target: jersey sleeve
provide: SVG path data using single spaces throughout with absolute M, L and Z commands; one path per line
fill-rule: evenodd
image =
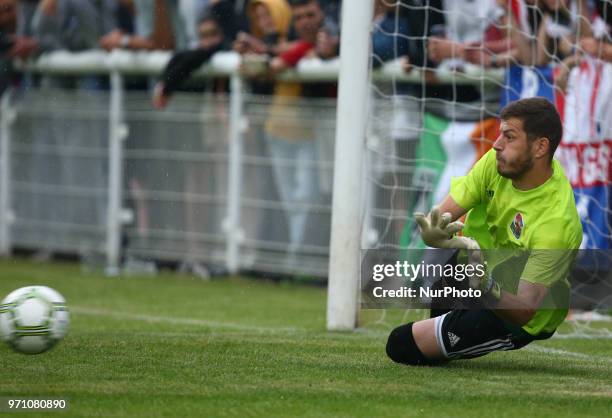
M 550 287 L 559 281 L 568 277 L 573 263 L 576 257 L 580 242 L 580 240 L 574 239 L 573 234 L 569 231 L 568 223 L 561 218 L 556 218 L 542 224 L 539 227 L 536 240 L 534 239 L 533 247 L 530 251 L 526 266 L 521 276 L 522 280 L 540 284 Z
M 492 148 L 475 164 L 466 176 L 454 177 L 451 181 L 450 196 L 456 203 L 464 209 L 469 210 L 483 202 L 486 191 L 486 188 L 496 169 L 495 152 Z
M 577 254 L 577 250 L 543 250 L 532 250 L 520 278 L 531 283 L 543 285 L 550 288 L 557 283 L 566 279 L 570 272 L 573 263 Z

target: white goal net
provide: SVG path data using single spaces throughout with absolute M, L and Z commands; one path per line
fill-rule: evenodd
M 572 279 L 577 302 L 558 334 L 563 337 L 612 338 L 611 306 L 612 202 L 610 198 L 612 175 L 612 64 L 604 49 L 610 47 L 610 17 L 612 1 L 444 0 L 374 0 L 374 15 L 371 27 L 371 79 L 364 161 L 365 181 L 363 190 L 362 249 L 384 250 L 393 258 L 402 259 L 407 248 L 424 248 L 412 219 L 413 211 L 426 212 L 448 193 L 452 177 L 466 174 L 474 163 L 490 148 L 498 134 L 498 113 L 506 103 L 521 98 L 539 96 L 547 98 L 557 106 L 564 124 L 564 138 L 556 154 L 572 184 L 584 231 L 581 253 Z M 395 325 L 399 322 L 424 316 L 423 312 L 397 312 L 360 310 L 360 325 Z M 579 293 L 594 282 L 599 283 L 599 294 Z M 377 76 L 381 71 L 395 74 L 391 79 Z

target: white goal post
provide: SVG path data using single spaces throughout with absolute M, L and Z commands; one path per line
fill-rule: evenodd
M 361 209 L 363 157 L 365 146 L 367 115 L 367 105 L 369 93 L 370 30 L 373 14 L 373 0 L 363 0 L 342 8 L 342 33 L 340 49 L 340 69 L 339 76 L 333 189 L 332 218 L 327 308 L 327 329 L 331 331 L 352 330 L 357 326 L 361 236 Z

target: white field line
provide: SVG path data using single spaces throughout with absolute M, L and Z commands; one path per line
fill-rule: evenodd
M 520 350 L 525 350 L 535 352 L 547 354 L 553 354 L 565 356 L 590 360 L 602 361 L 607 362 L 612 362 L 611 358 L 607 357 L 592 355 L 564 350 L 553 348 L 541 346 L 533 344 L 534 345 L 528 345 Z
M 223 329 L 228 329 L 238 331 L 277 334 L 290 334 L 304 332 L 308 332 L 305 329 L 296 327 L 266 327 L 229 322 L 215 321 L 193 318 L 160 316 L 144 314 L 137 314 L 82 307 L 71 307 L 70 311 L 78 315 L 84 315 L 134 321 L 140 321 L 152 323 L 162 323 L 180 325 L 190 325 L 210 328 Z M 521 349 L 522 350 L 578 358 L 608 362 L 612 362 L 611 358 L 569 351 L 536 345 L 529 345 Z M 361 328 L 354 333 L 342 334 L 331 334 L 329 335 L 335 337 L 350 336 L 376 336 L 387 335 L 387 333 L 379 330 L 370 330 Z
M 612 333 L 608 330 L 594 330 L 592 329 L 588 331 L 592 333 L 590 334 L 583 332 L 576 332 L 573 334 L 555 334 L 551 339 L 560 340 L 608 340 L 612 339 Z
M 208 320 L 196 318 L 173 317 L 143 314 L 137 314 L 82 307 L 71 307 L 70 312 L 79 315 L 84 315 L 110 318 L 123 320 L 140 321 L 152 323 L 162 323 L 178 325 L 190 325 L 210 328 L 223 329 L 227 329 L 239 331 L 265 333 L 285 334 L 289 333 L 306 332 L 306 330 L 295 327 L 267 327 L 241 324 L 239 323 Z
M 153 323 L 162 323 L 180 325 L 190 325 L 215 329 L 220 329 L 247 332 L 274 334 L 292 334 L 313 332 L 304 328 L 296 327 L 270 327 L 251 325 L 240 323 L 208 320 L 196 318 L 182 317 L 174 317 L 144 314 L 138 314 L 100 309 L 75 306 L 71 306 L 70 312 L 78 315 L 82 315 L 98 317 L 105 317 L 114 319 L 146 322 Z M 364 337 L 369 338 L 379 336 L 386 336 L 387 332 L 374 331 L 359 329 L 355 332 L 339 333 L 329 333 L 330 338 L 355 338 Z

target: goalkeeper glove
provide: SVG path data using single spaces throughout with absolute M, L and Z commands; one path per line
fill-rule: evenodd
M 492 273 L 488 272 L 486 262 L 483 262 L 480 248 L 467 251 L 470 264 L 479 264 L 485 267 L 482 275 L 477 274 L 469 278 L 469 284 L 472 289 L 479 290 L 481 291 L 483 296 L 488 297 L 491 302 L 495 304 L 501 299 L 501 287 L 497 281 L 493 277 Z
M 441 215 L 438 207 L 434 207 L 431 212 L 427 216 L 422 213 L 415 213 L 414 217 L 419 226 L 422 238 L 425 244 L 429 247 L 451 249 L 480 249 L 476 241 L 467 237 L 453 237 L 453 235 L 461 230 L 464 225 L 460 221 L 450 223 L 451 218 L 451 214 L 447 212 Z

